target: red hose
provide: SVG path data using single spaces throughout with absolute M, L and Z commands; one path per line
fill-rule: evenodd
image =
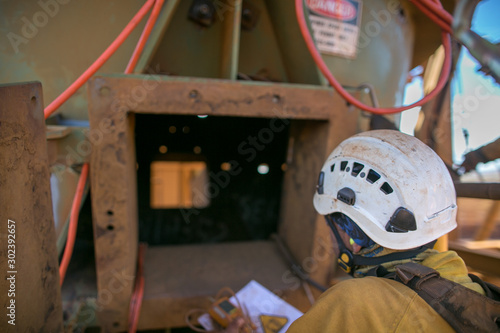
M 303 0 L 295 0 L 296 9 L 296 13 L 300 29 L 307 46 L 317 66 L 332 86 L 346 101 L 359 108 L 375 114 L 389 114 L 401 112 L 417 106 L 420 106 L 426 103 L 432 99 L 440 92 L 447 82 L 451 69 L 451 41 L 448 33 L 442 31 L 442 39 L 445 53 L 445 57 L 440 77 L 436 86 L 431 92 L 420 100 L 412 104 L 406 106 L 387 108 L 377 108 L 366 105 L 356 99 L 346 91 L 338 81 L 334 77 L 325 63 L 316 47 L 311 35 L 305 19 L 303 4 Z
M 425 6 L 418 0 L 410 0 L 416 7 L 426 15 L 443 30 L 450 34 L 452 34 L 452 28 L 450 24 L 446 22 L 434 12 Z
M 62 286 L 72 254 L 74 246 L 75 241 L 78 222 L 79 211 L 84 190 L 89 171 L 89 163 L 84 163 L 81 171 L 71 209 L 69 226 L 67 239 L 63 255 L 59 269 L 60 281 L 60 285 Z
M 126 39 L 154 4 L 155 0 L 148 0 L 141 8 L 115 40 L 112 43 L 90 67 L 60 95 L 45 108 L 44 112 L 45 120 L 74 94 L 90 77 L 96 73 L 99 68 L 103 65 Z
M 151 14 L 145 26 L 138 42 L 131 58 L 130 59 L 125 71 L 126 74 L 129 74 L 133 72 L 140 56 L 152 30 L 155 24 L 164 2 L 164 0 L 156 0 Z
M 136 332 L 139 319 L 140 310 L 144 293 L 144 276 L 143 267 L 144 257 L 147 245 L 142 242 L 139 246 L 137 272 L 136 276 L 134 289 L 132 297 L 130 302 L 129 309 L 129 316 L 128 333 L 134 333 Z
M 453 21 L 453 16 L 445 10 L 444 9 L 439 1 L 431 0 L 416 0 L 419 2 L 430 10 L 438 16 L 445 22 L 449 25 L 451 26 Z

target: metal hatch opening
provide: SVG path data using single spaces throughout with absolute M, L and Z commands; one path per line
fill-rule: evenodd
M 139 229 L 139 241 L 154 245 L 172 245 L 264 240 L 277 231 L 283 176 L 286 165 L 286 155 L 289 131 L 289 121 L 260 118 L 137 114 L 135 120 Z
M 90 110 L 91 130 L 102 132 L 102 140 L 93 153 L 91 167 L 93 228 L 98 294 L 105 303 L 97 315 L 102 326 L 111 332 L 125 329 L 132 286 L 117 290 L 109 300 L 104 294 L 115 284 L 117 271 L 131 277 L 136 273 L 138 241 L 150 244 L 144 256 L 144 275 L 145 285 L 139 329 L 184 327 L 186 310 L 206 305 L 207 296 L 213 295 L 225 285 L 238 290 L 253 279 L 271 290 L 295 295 L 294 282 L 287 277 L 291 273 L 271 234 L 276 233 L 281 237 L 295 258 L 309 267 L 311 276 L 322 283 L 328 278 L 331 261 L 325 224 L 317 215 L 311 201 L 317 182 L 317 173 L 330 149 L 355 131 L 358 112 L 347 112 L 349 107 L 327 88 L 313 89 L 307 86 L 280 86 L 270 83 L 241 82 L 237 85 L 223 80 L 200 80 L 143 76 L 101 77 L 90 80 L 89 90 L 93 100 Z M 158 172 L 189 174 L 185 189 L 175 191 L 176 197 L 169 202 L 152 202 L 151 180 L 158 181 Z M 154 87 L 147 98 L 133 98 L 140 87 Z M 205 193 L 207 200 L 195 201 L 194 193 Z M 190 186 L 198 177 L 201 182 L 196 186 Z M 161 177 L 160 181 L 169 184 L 173 181 Z M 190 192 L 187 201 L 180 197 Z

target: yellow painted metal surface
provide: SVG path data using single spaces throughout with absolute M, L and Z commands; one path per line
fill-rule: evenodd
M 81 1 L 70 0 L 22 1 L 1 1 L 0 6 L 0 34 L 2 38 L 0 45 L 0 83 L 31 81 L 38 80 L 43 84 L 44 101 L 47 105 L 61 93 L 91 65 L 119 34 L 143 4 L 143 1 L 125 0 L 121 1 L 115 0 L 101 1 L 97 0 Z M 124 71 L 145 23 L 144 19 L 119 49 L 100 70 L 99 73 L 112 73 Z M 84 86 L 61 107 L 59 112 L 66 118 L 77 119 L 88 119 L 86 91 Z

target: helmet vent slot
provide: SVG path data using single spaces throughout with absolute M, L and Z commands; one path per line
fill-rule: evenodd
M 346 167 L 347 167 L 348 161 L 343 161 L 342 160 L 341 165 L 340 167 L 341 171 L 345 171 Z
M 391 186 L 386 182 L 384 182 L 384 183 L 380 188 L 380 189 L 383 193 L 387 195 L 393 192 L 393 190 Z
M 372 184 L 377 181 L 381 177 L 378 173 L 371 169 L 370 169 L 367 176 L 366 180 L 370 183 Z
M 357 176 L 364 167 L 364 165 L 360 163 L 354 162 L 353 165 L 351 175 L 355 177 L 357 177 Z
M 331 172 L 334 172 L 335 166 L 335 164 L 332 164 L 330 168 Z

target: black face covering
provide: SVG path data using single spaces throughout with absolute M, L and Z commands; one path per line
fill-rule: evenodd
M 378 257 L 366 257 L 353 254 L 346 246 L 335 225 L 336 224 L 350 236 L 353 237 L 343 228 L 345 227 L 353 233 L 358 232 L 355 236 L 360 238 L 362 242 L 377 244 L 372 240 L 347 216 L 341 213 L 333 213 L 325 216 L 326 221 L 336 238 L 339 248 L 338 264 L 343 270 L 352 275 L 354 272 L 353 268 L 356 266 L 375 266 L 386 262 L 409 259 L 428 249 L 433 247 L 435 241 L 416 248 L 392 253 Z M 356 228 L 360 230 L 355 231 Z
M 362 247 L 369 247 L 375 244 L 375 242 L 365 234 L 361 228 L 351 219 L 347 216 L 341 213 L 332 213 L 331 216 L 334 222 L 348 235 L 354 240 L 354 242 Z

